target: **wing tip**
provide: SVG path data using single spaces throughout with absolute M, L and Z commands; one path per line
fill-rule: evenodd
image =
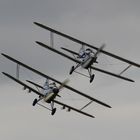
M 5 56 L 4 52 L 3 54 L 2 52 L 1 55 Z
M 1 73 L 8 77 L 11 77 L 11 75 L 7 74 L 9 73 L 3 72 Z
M 32 22 L 36 25 L 38 25 L 40 24 L 36 22 Z
M 134 80 L 130 79 L 126 78 L 128 79 L 123 79 L 128 81 L 131 82 L 136 82 Z
M 7 58 L 9 57 L 9 56 L 3 53 L 1 53 L 1 55 Z
M 106 107 L 111 108 L 112 108 L 110 105 L 104 104 Z
M 91 115 L 92 118 L 94 118 L 96 117 Z
M 41 42 L 38 41 L 34 41 L 38 44 Z
M 45 44 L 39 41 L 35 41 L 38 45 L 43 46 L 47 46 Z
M 133 80 L 131 80 L 131 82 L 136 82 Z
M 2 74 L 6 75 L 5 71 L 4 73 L 3 71 Z
M 109 108 L 112 108 L 110 105 Z
M 38 45 L 45 46 L 47 46 L 45 44 L 39 41 L 35 41 Z

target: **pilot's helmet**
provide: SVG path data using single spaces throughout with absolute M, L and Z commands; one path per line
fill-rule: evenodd
M 50 84 L 51 87 L 56 86 L 56 83 L 54 82 Z
M 85 50 L 86 54 L 90 54 L 91 53 L 91 49 L 88 48 Z
M 54 82 L 53 81 L 52 85 L 56 86 L 56 83 Z
M 47 78 L 45 82 L 47 85 L 49 82 Z

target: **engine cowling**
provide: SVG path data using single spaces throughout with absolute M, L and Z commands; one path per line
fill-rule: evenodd
M 59 90 L 58 88 L 54 88 L 53 91 L 54 94 L 56 94 L 60 91 Z

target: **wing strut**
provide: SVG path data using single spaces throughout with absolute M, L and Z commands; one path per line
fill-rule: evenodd
M 16 71 L 16 77 L 19 81 L 19 72 L 20 66 L 21 65 L 17 64 Z
M 54 45 L 54 36 L 53 32 L 50 32 L 50 45 L 53 49 Z
M 39 103 L 36 104 L 48 110 L 52 111 L 52 110 L 45 106 Z
M 120 73 L 119 75 L 121 75 L 131 67 L 132 65 L 131 64 L 127 67 L 121 72 Z
M 56 100 L 52 100 L 55 101 L 53 102 L 62 106 L 68 107 L 67 108 L 70 110 L 72 110 L 87 116 L 93 118 L 95 118 L 93 115 L 89 114 L 78 109 L 65 104 L 60 102 Z
M 91 104 L 93 101 L 91 101 L 88 103 L 79 110 L 82 110 Z

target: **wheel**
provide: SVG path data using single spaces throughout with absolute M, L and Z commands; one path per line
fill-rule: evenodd
M 74 70 L 74 66 L 72 66 L 69 74 L 71 75 L 72 74 Z
M 94 73 L 90 78 L 90 84 L 92 82 L 95 76 Z
M 38 99 L 34 99 L 33 103 L 32 104 L 34 107 L 38 101 L 36 100 Z
M 56 108 L 52 109 L 51 115 L 54 115 L 56 111 Z

